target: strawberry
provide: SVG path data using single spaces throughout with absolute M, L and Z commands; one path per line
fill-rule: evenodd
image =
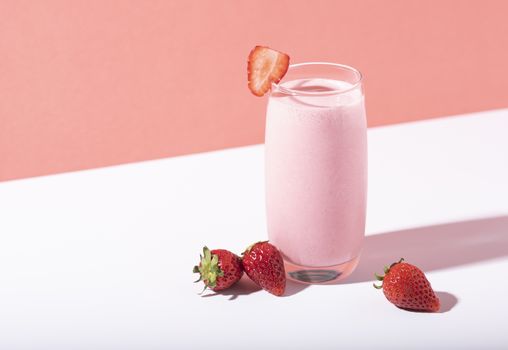
M 376 279 L 383 282 L 381 286 L 374 285 L 375 288 L 380 289 L 382 288 L 385 296 L 390 302 L 400 308 L 413 310 L 437 312 L 440 308 L 440 301 L 434 292 L 429 282 L 423 272 L 415 266 L 404 262 L 403 257 L 397 262 L 393 263 L 390 267 L 385 267 L 385 276 L 380 276 L 375 274 Z
M 277 296 L 280 296 L 284 294 L 286 283 L 286 278 L 283 260 L 281 254 L 275 246 L 265 241 L 256 243 L 248 247 L 243 254 L 242 264 L 247 276 L 258 285 L 265 290 Z
M 194 266 L 193 271 L 195 273 L 200 273 L 200 278 L 196 282 L 203 281 L 205 285 L 203 292 L 207 287 L 215 291 L 219 291 L 228 288 L 238 281 L 243 276 L 243 270 L 240 257 L 229 251 L 222 249 L 210 250 L 205 246 L 203 249 L 203 256 L 200 255 L 200 262 L 198 266 Z
M 262 46 L 257 46 L 249 53 L 248 64 L 248 86 L 252 93 L 257 96 L 263 96 L 266 92 L 270 90 L 272 83 L 278 83 L 287 72 L 289 65 L 289 57 L 287 54 Z

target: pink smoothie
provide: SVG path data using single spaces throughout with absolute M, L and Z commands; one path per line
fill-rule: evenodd
M 360 88 L 350 90 L 352 86 L 347 82 L 325 79 L 308 79 L 285 82 L 280 86 L 294 90 L 315 91 L 341 90 L 346 92 L 324 96 L 295 96 L 273 91 L 268 101 L 265 145 L 267 218 L 269 239 L 281 250 L 286 260 L 295 264 L 312 267 L 322 267 L 342 264 L 359 256 L 365 228 L 367 165 L 366 148 L 366 121 L 363 97 Z

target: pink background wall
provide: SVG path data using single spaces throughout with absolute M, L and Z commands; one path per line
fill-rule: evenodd
M 265 44 L 290 53 L 293 62 L 313 60 L 335 61 L 352 65 L 364 72 L 369 122 L 371 126 L 508 106 L 508 3 L 504 1 L 296 1 L 134 1 L 130 0 L 72 1 L 4 1 L 0 2 L 0 180 L 5 180 L 170 156 L 263 142 L 265 100 L 252 97 L 246 87 L 246 57 L 254 44 Z

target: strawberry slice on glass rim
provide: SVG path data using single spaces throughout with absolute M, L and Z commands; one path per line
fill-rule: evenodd
M 285 75 L 288 69 L 290 59 L 288 55 L 279 51 L 263 46 L 257 46 L 249 53 L 248 64 L 248 87 L 253 94 L 260 97 L 270 90 L 272 83 L 278 83 Z

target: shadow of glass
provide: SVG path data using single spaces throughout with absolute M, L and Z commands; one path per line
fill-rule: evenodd
M 499 217 L 452 223 L 404 230 L 368 236 L 365 238 L 364 247 L 358 267 L 346 280 L 337 282 L 340 284 L 346 284 L 370 281 L 374 280 L 374 272 L 382 273 L 384 266 L 398 260 L 402 257 L 408 262 L 420 267 L 424 271 L 439 270 L 501 257 L 508 256 L 508 216 Z

